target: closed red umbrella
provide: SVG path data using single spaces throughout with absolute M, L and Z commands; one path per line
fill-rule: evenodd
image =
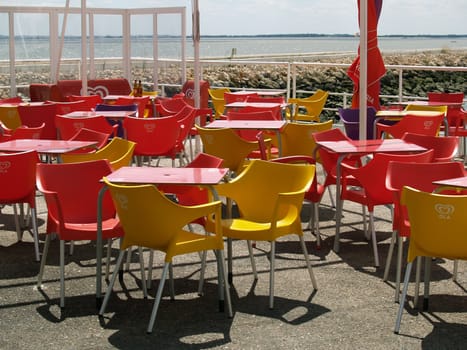
M 373 106 L 378 110 L 380 107 L 379 97 L 380 89 L 380 80 L 384 75 L 386 71 L 381 53 L 378 47 L 377 30 L 377 26 L 382 6 L 382 0 L 368 0 L 367 19 L 367 93 L 367 106 Z M 359 97 L 360 61 L 360 46 L 359 48 L 358 55 L 348 70 L 347 73 L 354 83 L 354 92 L 352 100 L 352 108 L 359 108 Z M 358 0 L 359 13 L 360 11 L 360 0 Z

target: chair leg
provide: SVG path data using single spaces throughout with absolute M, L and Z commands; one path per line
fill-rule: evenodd
M 37 286 L 39 288 L 41 288 L 42 282 L 43 274 L 48 253 L 48 249 L 50 244 L 51 236 L 51 234 L 47 234 L 44 246 L 43 251 L 38 277 Z
M 230 288 L 227 277 L 225 273 L 225 265 L 224 267 L 225 262 L 223 250 L 219 250 L 214 252 L 216 257 L 217 262 L 218 274 L 219 299 L 219 309 L 221 312 L 224 311 L 224 289 L 225 291 L 225 299 L 227 303 L 227 309 L 228 317 L 231 318 L 233 317 L 230 292 Z
M 271 241 L 270 262 L 270 271 L 269 292 L 269 308 L 272 309 L 274 308 L 274 281 L 275 261 L 275 241 Z
M 22 239 L 22 231 L 19 220 L 19 216 L 16 204 L 12 204 L 14 213 L 15 227 L 16 225 L 17 237 L 18 241 L 21 241 Z
M 104 298 L 98 314 L 102 316 L 105 312 L 106 307 L 110 297 L 116 279 L 119 273 L 119 270 L 122 264 L 125 252 L 124 250 L 121 250 L 118 257 L 115 268 L 112 274 L 107 290 L 105 294 Z
M 203 293 L 204 278 L 206 265 L 207 251 L 203 251 L 202 254 L 201 258 L 200 277 L 198 287 L 198 294 L 200 297 Z
M 399 302 L 400 288 L 401 275 L 402 265 L 402 261 L 403 245 L 404 241 L 402 237 L 398 237 L 398 248 L 396 273 L 395 288 L 395 303 Z
M 420 257 L 417 257 L 416 276 L 415 288 L 414 295 L 414 307 L 416 307 L 418 305 L 419 293 L 420 277 L 421 273 L 421 267 L 422 257 L 418 256 Z
M 170 263 L 166 262 L 163 269 L 155 300 L 147 330 L 148 334 L 152 333 L 157 313 L 160 302 L 162 295 L 163 290 L 165 281 L 167 277 L 167 273 L 169 268 Z
M 374 217 L 373 212 L 369 212 L 370 226 L 371 234 L 371 238 L 373 247 L 375 263 L 375 266 L 378 267 L 380 266 L 379 261 L 379 256 L 377 248 L 377 244 L 375 230 L 374 221 Z
M 256 280 L 258 279 L 256 266 L 254 257 L 253 253 L 252 244 L 250 240 L 247 240 L 247 245 L 249 254 L 252 267 L 253 275 L 254 275 L 254 279 Z
M 314 290 L 317 290 L 317 284 L 312 268 L 309 258 L 307 249 L 305 243 L 303 235 L 300 235 L 299 238 L 300 238 L 300 242 L 305 259 L 310 277 Z
M 60 289 L 60 308 L 64 308 L 65 304 L 65 283 L 64 279 L 65 259 L 65 242 L 64 240 L 60 240 Z
M 319 202 L 315 202 L 317 203 L 312 203 L 312 213 L 310 222 L 310 226 L 316 237 L 317 242 L 316 240 L 317 249 L 321 249 L 321 240 L 319 228 Z
M 364 205 L 362 205 L 362 214 L 363 226 L 363 230 L 365 237 L 367 240 L 371 239 L 371 235 L 368 229 L 367 220 L 366 210 L 366 206 Z M 370 217 L 371 217 L 371 213 L 369 213 Z M 371 220 L 371 218 L 369 219 Z M 371 226 L 371 222 L 370 225 Z M 371 227 L 369 228 L 371 229 Z
M 174 286 L 173 271 L 173 266 L 172 261 L 169 266 L 169 282 L 170 292 L 171 300 L 174 301 L 175 299 L 175 290 Z
M 152 274 L 153 266 L 154 252 L 151 248 L 150 252 L 148 264 L 148 273 L 147 288 L 150 289 L 151 289 L 152 285 Z
M 106 274 L 105 272 L 106 280 L 110 279 L 109 278 L 110 270 L 110 266 L 111 250 L 112 240 L 109 238 L 107 241 L 107 246 L 106 263 Z
M 397 239 L 397 232 L 398 231 L 394 230 L 393 231 L 391 238 L 390 244 L 387 257 L 386 262 L 385 268 L 383 276 L 383 281 L 387 281 L 390 267 L 392 259 L 393 252 L 394 250 L 394 246 Z
M 407 265 L 404 279 L 404 283 L 401 300 L 399 307 L 398 314 L 397 313 L 395 328 L 394 333 L 399 334 L 400 327 L 402 316 L 403 310 L 404 308 L 407 295 L 409 280 L 412 266 L 412 262 L 411 262 Z
M 36 208 L 31 208 L 31 212 L 33 231 L 34 246 L 35 252 L 35 258 L 37 262 L 40 261 L 39 242 L 38 232 L 37 217 L 37 213 Z
M 147 289 L 145 271 L 144 266 L 143 251 L 142 247 L 138 247 L 138 251 L 140 267 L 141 277 L 141 281 L 142 285 L 143 293 L 144 298 L 147 299 Z

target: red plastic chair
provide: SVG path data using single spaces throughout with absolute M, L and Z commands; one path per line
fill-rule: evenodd
M 137 158 L 137 164 L 142 166 L 142 157 L 153 157 L 170 156 L 172 159 L 172 164 L 175 165 L 174 162 L 175 157 L 174 150 L 179 140 L 180 128 L 177 118 L 173 117 L 143 118 L 128 117 L 124 119 L 123 126 L 125 133 L 127 139 L 136 143 L 134 154 Z
M 149 117 L 153 115 L 152 111 L 151 113 L 152 105 L 150 101 L 150 96 L 135 97 L 129 96 L 127 97 L 120 97 L 115 101 L 114 105 L 128 105 L 135 104 L 139 107 L 137 107 L 138 112 L 137 117 L 142 118 Z
M 14 209 L 16 229 L 18 236 L 18 240 L 21 240 L 22 234 L 16 204 L 28 204 L 31 211 L 31 215 L 33 232 L 35 255 L 36 261 L 39 261 L 39 245 L 37 219 L 36 204 L 35 198 L 36 194 L 36 165 L 39 160 L 38 155 L 36 151 L 29 151 L 20 153 L 4 154 L 0 154 L 0 162 L 1 166 L 0 177 L 0 203 L 3 204 L 12 204 Z
M 1 99 L 0 100 L 0 104 L 18 104 L 23 102 L 22 98 L 19 96 L 14 97 Z
M 182 110 L 185 107 L 190 105 L 182 98 L 166 98 L 164 99 L 156 99 L 156 110 L 160 116 L 164 117 L 165 116 L 170 116 L 176 114 Z
M 445 136 L 441 137 L 435 136 L 425 135 L 409 133 L 405 133 L 402 137 L 403 140 L 407 142 L 413 143 L 428 149 L 433 149 L 434 153 L 433 162 L 443 162 L 452 161 L 456 155 L 458 150 L 459 141 L 458 137 L 454 136 Z
M 75 100 L 77 101 L 64 102 L 46 101 L 46 103 L 52 103 L 56 105 L 57 109 L 56 113 L 61 115 L 70 113 L 76 111 L 91 111 L 92 109 L 90 106 L 89 102 L 84 100 Z
M 91 110 L 95 109 L 96 105 L 99 104 L 103 103 L 103 98 L 99 95 L 70 95 L 67 97 L 69 102 L 78 101 L 82 101 L 84 100 L 86 102 L 87 108 L 86 110 Z
M 98 115 L 89 117 L 79 117 L 81 118 L 68 117 L 60 115 L 55 115 L 55 123 L 58 133 L 60 139 L 68 140 L 74 136 L 80 129 L 85 128 L 111 135 L 111 137 L 117 136 L 118 125 L 110 125 L 106 118 Z
M 69 140 L 88 141 L 95 141 L 96 145 L 91 148 L 83 148 L 67 153 L 67 154 L 90 153 L 95 153 L 99 149 L 105 146 L 108 142 L 110 134 L 106 133 L 102 133 L 94 130 L 85 128 L 81 128 L 76 134 L 72 136 Z
M 40 289 L 52 233 L 56 233 L 60 241 L 60 307 L 64 307 L 65 245 L 65 241 L 86 240 L 97 240 L 97 197 L 103 186 L 101 179 L 112 171 L 109 163 L 105 159 L 95 161 L 64 164 L 37 164 L 37 187 L 43 194 L 48 208 L 47 227 L 47 234 L 37 284 Z M 109 193 L 105 192 L 102 204 L 102 229 L 103 239 L 123 237 L 123 231 L 116 215 L 116 211 Z
M 381 123 L 377 123 L 377 133 L 379 139 L 383 134 L 393 138 L 401 138 L 406 132 L 426 135 L 437 136 L 439 132 L 441 124 L 443 123 L 445 117 L 443 113 L 439 113 L 441 114 L 432 117 L 424 116 L 423 117 L 409 114 L 403 117 L 400 121 L 393 125 L 386 125 Z
M 410 163 L 393 161 L 388 164 L 387 174 L 385 183 L 388 190 L 392 192 L 394 204 L 393 227 L 393 232 L 387 258 L 383 279 L 385 281 L 387 280 L 391 263 L 394 247 L 396 240 L 398 245 L 396 274 L 395 287 L 395 302 L 399 301 L 401 273 L 403 239 L 410 237 L 410 224 L 406 207 L 400 205 L 400 199 L 403 186 L 409 186 L 425 192 L 433 192 L 437 186 L 433 184 L 433 181 L 466 176 L 462 162 L 417 163 Z
M 364 210 L 363 214 L 364 230 L 366 234 L 366 218 L 365 207 L 368 208 L 369 215 L 370 235 L 373 245 L 375 266 L 379 268 L 379 258 L 374 223 L 374 207 L 378 205 L 383 205 L 392 206 L 394 199 L 393 194 L 386 186 L 386 177 L 388 165 L 390 161 L 410 162 L 431 162 L 433 157 L 433 149 L 422 153 L 412 154 L 390 154 L 378 153 L 374 155 L 373 159 L 363 166 L 357 168 L 348 164 L 342 163 L 341 207 L 337 208 L 336 223 L 336 230 L 339 230 L 344 201 L 348 200 L 362 205 Z M 350 184 L 349 178 L 353 179 Z M 354 185 L 356 180 L 358 185 Z
M 269 103 L 277 103 L 281 104 L 286 102 L 285 101 L 284 97 L 267 97 L 261 96 L 257 94 L 258 95 L 252 95 L 247 97 L 246 101 L 249 102 L 255 102 L 264 103 L 262 102 Z
M 338 157 L 336 153 L 327 150 L 323 148 L 318 148 L 315 157 L 316 161 L 322 165 L 324 171 L 325 177 L 323 184 L 324 187 L 329 189 L 329 193 L 333 208 L 335 205 L 334 200 L 334 196 L 331 194 L 329 186 L 336 185 L 336 168 Z M 313 133 L 312 135 L 315 141 L 353 141 L 348 137 L 338 128 L 333 128 L 328 130 Z M 347 164 L 359 166 L 362 166 L 361 156 L 349 156 L 343 160 L 342 164 Z M 358 184 L 355 180 L 349 177 L 348 183 Z
M 0 140 L 5 141 L 17 139 L 40 139 L 44 128 L 45 128 L 45 123 L 38 127 L 28 127 L 23 125 L 15 129 L 9 129 L 0 121 L 0 127 L 2 131 L 2 136 Z
M 29 127 L 40 127 L 44 123 L 46 124 L 42 132 L 41 137 L 43 139 L 57 139 L 57 133 L 55 123 L 55 117 L 57 113 L 57 105 L 52 103 L 53 104 L 44 104 L 38 105 L 34 104 L 28 105 L 18 105 L 18 111 L 22 124 Z

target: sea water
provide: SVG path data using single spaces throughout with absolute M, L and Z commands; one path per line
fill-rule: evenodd
M 279 37 L 202 37 L 200 44 L 200 57 L 205 58 L 225 58 L 246 56 L 277 55 L 292 55 L 330 53 L 356 52 L 359 44 L 359 37 L 344 37 L 333 36 L 313 37 L 303 37 L 281 36 Z M 467 49 L 467 36 L 456 36 L 452 37 L 379 37 L 379 46 L 382 52 L 396 52 L 436 50 Z M 15 44 L 15 59 L 49 59 L 50 46 L 48 37 L 36 38 L 25 38 L 17 37 Z M 96 37 L 95 42 L 95 57 L 123 57 L 123 52 L 122 38 L 118 37 Z M 180 38 L 164 37 L 159 39 L 157 46 L 159 58 L 177 59 L 181 57 L 182 47 Z M 154 42 L 150 37 L 133 37 L 131 43 L 131 53 L 132 57 L 153 58 Z M 66 37 L 63 49 L 62 58 L 81 58 L 81 40 L 77 37 Z M 0 36 L 0 60 L 9 60 L 9 49 L 8 38 Z M 186 48 L 186 57 L 193 57 L 193 45 L 188 38 Z

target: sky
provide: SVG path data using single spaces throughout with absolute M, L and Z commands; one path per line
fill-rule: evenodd
M 269 34 L 300 34 L 307 33 L 330 34 L 354 34 L 358 32 L 357 0 L 199 0 L 200 14 L 201 21 L 200 25 L 201 35 L 246 35 Z M 432 34 L 467 34 L 467 0 L 383 0 L 383 6 L 378 28 L 379 35 L 392 35 L 405 34 L 409 35 Z M 129 3 L 134 7 L 143 7 L 184 6 L 188 8 L 188 20 L 191 20 L 191 0 L 132 0 L 87 0 L 87 7 L 127 8 Z M 66 0 L 1 0 L 1 6 L 64 6 Z M 70 5 L 75 8 L 80 6 L 81 0 L 70 0 Z

